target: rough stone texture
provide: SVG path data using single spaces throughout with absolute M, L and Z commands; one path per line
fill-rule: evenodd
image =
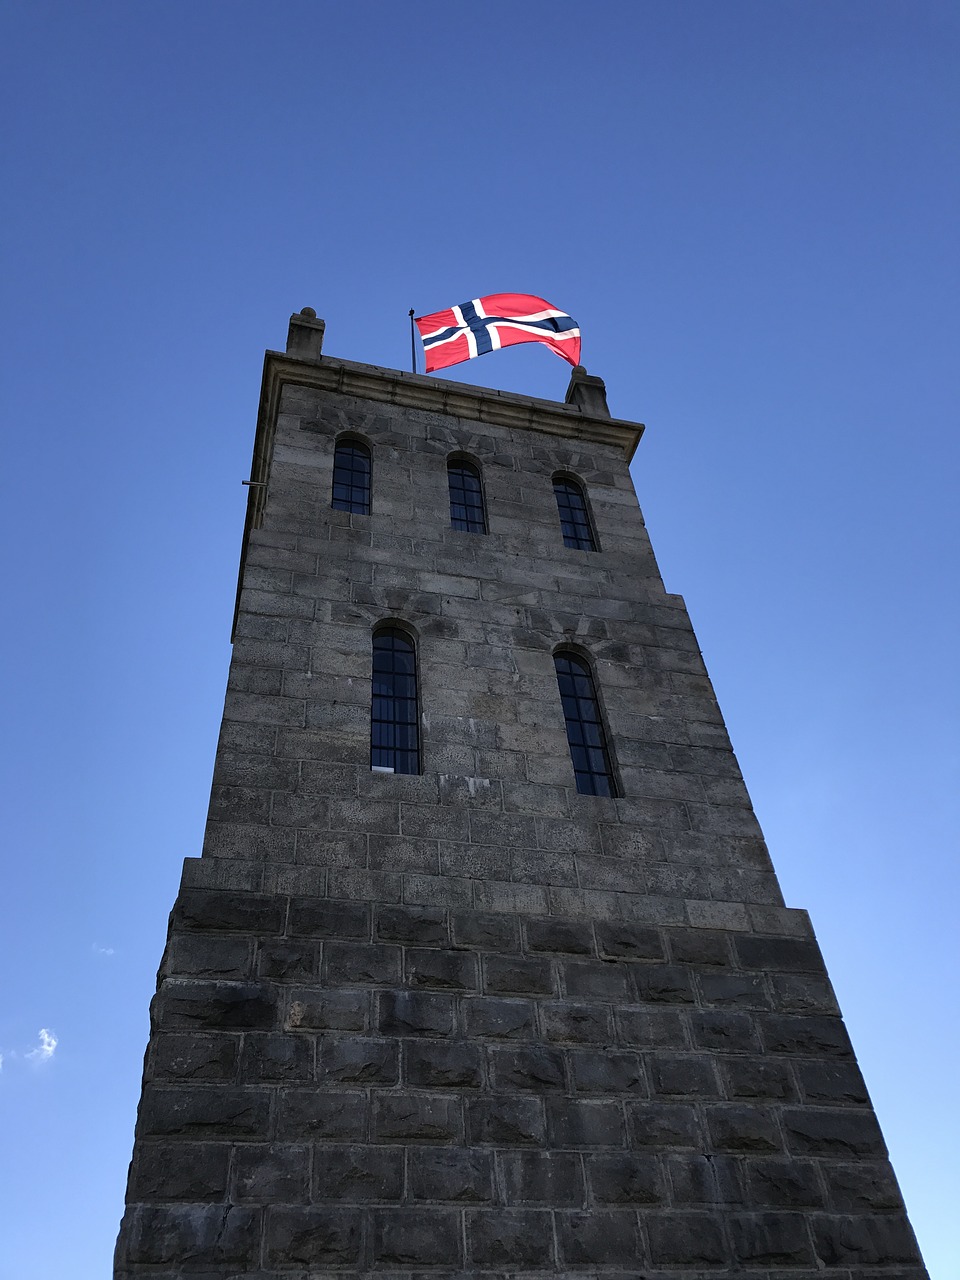
M 925 1275 L 872 1110 L 805 914 L 785 908 L 681 598 L 664 592 L 614 425 L 580 418 L 576 395 L 567 409 L 320 357 L 318 329 L 294 317 L 292 359 L 269 356 L 251 499 L 234 646 L 203 857 L 187 860 L 155 1000 L 125 1217 L 117 1249 L 116 1280 L 289 1280 L 548 1277 L 701 1280 L 744 1274 L 760 1280 L 922 1280 Z M 405 624 L 417 638 L 424 753 L 419 777 L 369 771 L 370 630 L 385 619 Z M 593 662 L 621 792 L 616 800 L 579 796 L 574 785 L 551 653 L 572 643 Z M 373 511 L 364 517 L 330 509 L 333 443 L 346 430 L 368 441 L 373 455 Z M 445 458 L 458 450 L 482 466 L 490 534 L 450 530 Z M 587 491 L 600 549 L 593 554 L 563 547 L 550 480 L 556 471 L 577 475 Z

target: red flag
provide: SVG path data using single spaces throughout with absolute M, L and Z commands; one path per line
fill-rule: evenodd
M 530 295 L 498 294 L 475 299 L 455 307 L 415 319 L 424 347 L 426 372 L 430 373 L 499 348 L 527 342 L 542 342 L 574 367 L 580 363 L 580 329 L 572 318 L 543 299 Z

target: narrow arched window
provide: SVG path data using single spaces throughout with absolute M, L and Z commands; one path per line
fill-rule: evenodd
M 371 457 L 369 448 L 359 441 L 346 439 L 337 441 L 334 458 L 332 500 L 331 504 L 333 508 L 359 514 L 369 514 L 370 506 L 371 471 Z
M 581 486 L 575 481 L 567 477 L 554 477 L 553 484 L 563 537 L 564 545 L 571 548 L 592 551 L 596 551 L 597 547 L 591 524 L 585 495 Z
M 448 463 L 448 475 L 451 525 L 454 529 L 483 534 L 487 533 L 481 474 L 477 466 L 463 459 L 450 459 Z
M 373 636 L 371 739 L 371 768 L 378 771 L 411 774 L 420 773 L 416 655 L 414 641 L 407 633 L 395 627 L 381 627 Z
M 602 719 L 591 672 L 587 663 L 571 651 L 560 651 L 554 658 L 560 694 L 565 718 L 568 741 L 578 792 L 590 795 L 611 796 L 615 794 L 614 782 Z

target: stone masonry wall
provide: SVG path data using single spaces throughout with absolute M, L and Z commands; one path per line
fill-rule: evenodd
M 116 1279 L 314 1280 L 370 1273 L 382 1278 L 551 1276 L 702 1280 L 744 1274 L 765 1280 L 922 1280 L 925 1276 L 885 1149 L 805 913 L 785 907 L 681 599 L 664 592 L 621 449 L 288 385 L 281 400 L 263 527 L 251 532 L 203 857 L 187 860 L 156 996 Z M 412 630 L 418 644 L 424 773 L 416 777 L 369 771 L 371 628 L 392 619 Z M 622 795 L 614 800 L 577 794 L 551 655 L 559 644 L 576 646 L 593 663 Z M 329 508 L 334 440 L 345 430 L 367 441 L 373 452 L 373 512 L 354 516 Z M 445 459 L 456 450 L 482 465 L 490 534 L 450 530 Z M 594 554 L 563 547 L 551 482 L 557 470 L 577 475 L 587 490 L 601 549 Z

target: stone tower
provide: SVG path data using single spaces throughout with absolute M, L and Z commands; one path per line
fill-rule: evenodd
M 160 974 L 116 1269 L 117 1280 L 330 1280 L 335 1276 L 698 1280 L 745 1275 L 761 1280 L 923 1280 L 924 1268 L 806 913 L 785 906 L 681 598 L 664 590 L 627 468 L 643 428 L 609 417 L 602 381 L 576 370 L 564 405 L 321 356 L 323 323 L 308 309 L 291 320 L 286 354 L 267 352 L 253 461 L 231 669 L 202 858 L 187 859 Z

